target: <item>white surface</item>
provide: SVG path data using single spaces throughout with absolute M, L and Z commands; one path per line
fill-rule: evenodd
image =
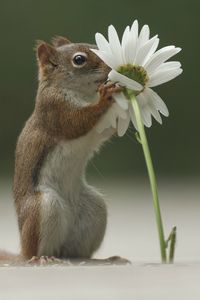
M 107 194 L 109 213 L 108 228 L 104 242 L 100 250 L 96 253 L 95 257 L 106 257 L 117 254 L 132 260 L 133 266 L 71 267 L 0 267 L 0 299 L 68 299 L 72 300 L 77 299 L 97 300 L 112 299 L 152 299 L 156 300 L 175 299 L 189 299 L 193 300 L 200 299 L 200 189 L 199 180 L 195 179 L 189 180 L 164 180 L 159 183 L 159 191 L 166 234 L 174 224 L 178 226 L 178 239 L 176 253 L 176 265 L 161 265 L 152 262 L 159 262 L 159 249 L 151 198 L 147 179 L 136 180 L 135 178 L 123 180 L 106 178 L 101 178 L 95 183 Z M 15 215 L 12 205 L 11 186 L 8 182 L 0 181 L 0 247 L 16 252 L 18 247 L 18 236 Z
M 131 267 L 57 267 L 9 268 L 2 268 L 0 271 L 1 276 L 0 285 L 0 298 L 3 300 L 17 299 L 24 300 L 46 299 L 93 300 L 109 300 L 113 299 L 118 300 L 140 300 L 147 299 L 162 300 L 175 299 L 200 300 L 199 278 L 200 272 L 200 265 L 180 265 L 172 266 L 150 265 L 136 265 Z

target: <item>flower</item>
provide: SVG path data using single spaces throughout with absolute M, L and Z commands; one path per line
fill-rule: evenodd
M 156 35 L 150 39 L 150 30 L 148 25 L 144 25 L 139 33 L 138 30 L 138 21 L 136 19 L 131 27 L 127 26 L 124 31 L 121 43 L 115 28 L 112 24 L 108 28 L 108 42 L 102 34 L 98 33 L 95 36 L 98 49 L 90 49 L 97 55 L 112 69 L 108 76 L 109 80 L 134 91 L 139 105 L 143 123 L 149 128 L 152 124 L 152 116 L 162 125 L 160 113 L 165 116 L 169 115 L 168 109 L 166 105 L 160 97 L 152 88 L 173 79 L 182 73 L 181 63 L 177 61 L 165 62 L 170 58 L 182 50 L 174 46 L 167 46 L 157 50 L 160 38 Z M 117 106 L 109 112 L 97 130 L 102 131 L 110 125 L 114 127 L 113 116 L 117 118 L 116 124 L 118 135 L 123 136 L 129 126 L 130 118 L 136 129 L 137 129 L 134 111 L 130 102 L 124 93 L 114 95 L 116 102 L 120 108 L 126 112 L 126 115 L 121 115 L 116 112 Z M 112 125 L 109 119 L 112 115 Z

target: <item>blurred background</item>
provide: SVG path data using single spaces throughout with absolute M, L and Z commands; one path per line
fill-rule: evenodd
M 48 0 L 21 0 L 17 1 L 7 0 L 1 0 L 0 34 L 1 40 L 0 55 L 1 77 L 0 100 L 0 175 L 1 179 L 0 196 L 3 202 L 7 196 L 12 200 L 11 189 L 11 180 L 14 168 L 14 153 L 17 138 L 25 122 L 32 112 L 37 88 L 37 69 L 35 55 L 33 50 L 36 39 L 41 39 L 49 42 L 54 35 L 63 35 L 75 42 L 83 42 L 94 43 L 94 36 L 97 31 L 107 35 L 107 26 L 113 24 L 121 35 L 126 25 L 131 24 L 134 19 L 138 19 L 140 25 L 149 24 L 151 31 L 151 35 L 159 34 L 161 47 L 172 44 L 183 48 L 182 52 L 177 55 L 174 59 L 181 61 L 184 71 L 178 78 L 155 89 L 165 101 L 170 111 L 170 118 L 163 117 L 163 126 L 153 121 L 153 125 L 147 132 L 157 175 L 159 179 L 164 178 L 173 185 L 161 185 L 161 194 L 167 195 L 163 201 L 163 205 L 169 205 L 168 199 L 173 203 L 173 196 L 180 200 L 184 199 L 185 204 L 189 199 L 199 205 L 199 182 L 200 160 L 199 116 L 200 112 L 199 89 L 199 72 L 198 68 L 200 47 L 199 39 L 200 17 L 199 19 L 200 2 L 196 0 L 170 0 L 166 1 L 154 0 L 109 0 L 86 0 L 82 1 L 60 0 L 56 1 Z M 123 200 L 132 198 L 132 193 L 124 195 L 125 187 L 129 192 L 132 188 L 138 191 L 137 197 L 145 198 L 146 194 L 140 196 L 139 191 L 147 187 L 148 197 L 150 197 L 146 172 L 141 146 L 135 141 L 133 127 L 123 138 L 113 138 L 94 159 L 90 164 L 88 173 L 91 179 L 102 183 L 102 189 L 106 181 L 108 192 L 111 198 L 117 197 L 116 181 L 109 184 L 108 177 L 128 178 L 136 178 L 128 185 L 121 185 L 121 196 Z M 5 207 L 1 205 L 2 219 L 4 214 Z M 1 233 L 6 239 L 6 234 L 2 229 Z M 118 189 L 122 181 L 118 180 Z M 181 206 L 181 202 L 177 206 L 178 211 Z M 140 182 L 144 175 L 146 179 Z M 174 214 L 174 221 L 178 218 Z M 138 247 L 138 254 L 142 251 Z M 137 241 L 140 242 L 141 235 Z M 116 223 L 120 220 L 116 218 Z M 168 221 L 172 221 L 169 217 Z
M 200 44 L 198 40 L 200 23 L 199 14 L 200 2 L 195 0 L 188 1 L 180 0 L 170 0 L 166 1 L 154 0 L 126 0 L 122 1 L 118 0 L 112 1 L 103 0 L 99 1 L 93 0 L 76 1 L 64 0 L 55 1 L 49 0 L 21 0 L 17 1 L 7 0 L 1 0 L 0 34 L 1 38 L 0 56 L 1 76 L 0 101 L 1 105 L 0 112 L 0 172 L 2 176 L 13 174 L 14 154 L 16 140 L 26 120 L 32 112 L 37 88 L 37 69 L 34 51 L 35 39 L 42 39 L 49 42 L 54 35 L 61 35 L 66 36 L 75 42 L 85 42 L 94 43 L 94 36 L 97 31 L 107 35 L 107 27 L 112 23 L 121 35 L 126 25 L 131 24 L 136 17 L 141 25 L 149 24 L 151 31 L 151 35 L 159 34 L 161 40 L 160 47 L 171 44 L 184 48 L 174 59 L 182 62 L 184 73 L 176 79 L 155 89 L 166 102 L 170 112 L 169 118 L 163 117 L 163 125 L 154 122 L 152 128 L 147 130 L 157 173 L 171 176 L 176 175 L 187 176 L 198 175 L 200 167 L 200 157 L 199 119 L 200 107 L 198 79 L 199 81 L 199 71 L 197 67 L 200 48 Z M 101 174 L 113 173 L 122 175 L 127 174 L 144 174 L 146 171 L 141 150 L 134 138 L 134 131 L 130 129 L 126 137 L 113 139 L 94 160 L 89 172 L 97 172 L 93 165 L 94 163 Z

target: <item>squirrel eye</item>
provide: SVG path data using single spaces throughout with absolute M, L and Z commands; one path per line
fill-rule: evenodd
M 81 67 L 86 63 L 87 59 L 87 58 L 86 54 L 82 53 L 76 53 L 73 58 L 73 62 L 72 60 L 74 66 L 77 67 Z

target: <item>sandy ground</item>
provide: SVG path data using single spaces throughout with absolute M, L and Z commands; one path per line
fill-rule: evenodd
M 177 225 L 178 231 L 178 237 L 176 253 L 176 263 L 172 265 L 159 265 L 159 250 L 153 208 L 147 179 L 128 178 L 123 180 L 106 178 L 92 180 L 99 189 L 105 193 L 109 212 L 109 218 L 107 232 L 102 246 L 94 257 L 100 258 L 117 255 L 125 257 L 132 261 L 132 265 L 122 266 L 51 266 L 31 267 L 19 266 L 15 267 L 7 266 L 0 268 L 0 299 L 71 299 L 102 299 L 155 299 L 189 299 L 193 300 L 200 299 L 200 188 L 199 179 L 178 180 L 172 179 L 159 180 L 159 191 L 166 235 L 166 237 L 173 225 Z M 15 252 L 19 251 L 19 244 L 16 220 L 12 202 L 11 181 L 0 180 L 0 247 Z

